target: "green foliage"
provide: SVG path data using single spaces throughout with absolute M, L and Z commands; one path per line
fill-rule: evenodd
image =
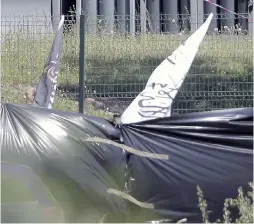
M 221 220 L 217 220 L 216 223 L 253 223 L 253 183 L 249 183 L 251 190 L 246 193 L 244 193 L 242 188 L 241 186 L 238 190 L 238 196 L 234 199 L 230 198 L 225 200 L 224 204 L 223 213 L 223 219 Z M 200 210 L 201 210 L 203 221 L 205 223 L 212 223 L 210 222 L 209 221 L 209 213 L 207 203 L 205 199 L 202 191 L 198 185 L 197 189 L 197 193 L 199 205 Z M 239 217 L 234 220 L 232 219 L 230 209 L 235 208 L 239 211 L 238 216 Z

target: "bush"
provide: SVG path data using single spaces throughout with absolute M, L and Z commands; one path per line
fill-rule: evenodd
M 234 199 L 230 198 L 225 200 L 223 212 L 223 218 L 220 220 L 218 220 L 214 223 L 253 223 L 253 183 L 249 183 L 250 188 L 251 186 L 251 191 L 244 193 L 242 188 L 241 186 L 238 190 L 238 194 L 237 198 Z M 197 192 L 199 204 L 199 207 L 201 211 L 204 223 L 210 223 L 209 218 L 207 203 L 204 197 L 202 190 L 198 186 L 197 188 Z M 231 212 L 230 210 L 234 208 L 238 209 L 238 216 L 237 218 L 233 220 L 231 216 Z

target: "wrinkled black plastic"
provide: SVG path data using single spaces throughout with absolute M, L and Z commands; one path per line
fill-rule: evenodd
M 136 124 L 124 125 L 121 128 L 124 143 L 136 149 L 148 152 L 166 154 L 170 157 L 168 160 L 153 159 L 131 155 L 128 162 L 131 169 L 131 174 L 134 179 L 131 185 L 131 193 L 138 200 L 153 203 L 155 207 L 154 214 L 146 210 L 135 210 L 138 214 L 143 213 L 150 217 L 151 220 L 158 215 L 165 218 L 173 218 L 174 221 L 184 218 L 188 218 L 188 221 L 202 222 L 200 211 L 198 207 L 197 192 L 197 184 L 202 189 L 208 202 L 208 210 L 212 211 L 211 218 L 222 218 L 222 207 L 225 198 L 236 197 L 238 187 L 242 186 L 245 187 L 253 178 L 253 108 L 237 109 L 187 114 L 175 116 L 169 118 L 157 119 Z
M 126 210 L 125 201 L 118 197 L 107 193 L 107 188 L 114 188 L 122 191 L 124 187 L 125 158 L 122 149 L 104 144 L 90 143 L 83 141 L 88 137 L 96 137 L 114 139 L 118 138 L 119 132 L 108 122 L 104 119 L 71 113 L 67 113 L 25 105 L 3 104 L 1 108 L 1 161 L 17 164 L 30 168 L 42 181 L 49 189 L 54 198 L 64 210 L 66 221 L 75 222 L 98 222 L 100 218 L 107 213 L 111 214 L 112 221 L 122 221 L 121 218 Z M 37 201 L 42 205 L 43 201 L 38 199 Z
M 197 192 L 197 184 L 201 187 L 207 200 L 212 220 L 222 217 L 222 207 L 225 198 L 236 197 L 238 186 L 247 187 L 247 183 L 253 179 L 253 108 L 248 108 L 186 114 L 129 125 L 120 125 L 118 130 L 113 124 L 104 119 L 73 113 L 63 112 L 25 105 L 3 104 L 1 108 L 1 122 L 0 126 L 2 178 L 15 179 L 20 185 L 25 182 L 28 189 L 35 197 L 31 199 L 27 198 L 24 202 L 18 201 L 12 204 L 1 201 L 2 217 L 5 221 L 53 222 L 61 220 L 61 209 L 64 214 L 65 222 L 98 222 L 102 217 L 106 217 L 103 222 L 147 222 L 152 220 L 177 221 L 186 217 L 189 222 L 202 222 L 201 213 L 198 207 Z M 125 145 L 141 151 L 168 155 L 169 159 L 148 158 L 123 152 L 121 148 L 109 144 L 85 142 L 87 137 L 98 137 L 119 142 L 121 137 Z M 143 209 L 107 192 L 108 187 L 123 191 L 126 185 L 130 195 L 139 201 L 153 204 L 155 209 Z M 126 165 L 131 176 L 134 180 L 127 182 Z M 47 220 L 43 219 L 49 210 L 56 216 L 47 215 Z M 34 212 L 25 214 L 32 206 Z M 25 216 L 19 219 L 22 213 Z M 8 199 L 8 194 L 3 197 Z

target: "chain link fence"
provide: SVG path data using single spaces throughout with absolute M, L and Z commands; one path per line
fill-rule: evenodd
M 155 23 L 152 18 L 147 19 L 145 23 L 139 18 L 135 16 L 135 36 L 129 34 L 130 29 L 131 17 L 120 18 L 116 15 L 113 25 L 109 25 L 107 18 L 98 17 L 96 21 L 86 21 L 85 50 L 85 102 L 86 112 L 98 115 L 102 114 L 106 111 L 121 113 L 144 87 L 153 70 L 185 40 L 191 33 L 192 23 L 188 15 L 163 15 Z M 218 16 L 212 23 L 219 19 L 216 26 L 212 26 L 201 45 L 200 49 L 186 79 L 175 100 L 173 107 L 173 113 L 178 113 L 253 106 L 253 37 L 248 34 L 248 30 L 239 24 L 230 27 L 225 25 L 224 20 L 232 19 Z M 54 35 L 51 18 L 47 16 L 43 17 L 20 16 L 12 18 L 2 18 L 1 26 L 2 46 L 1 52 L 2 70 L 1 82 L 2 102 L 27 103 L 26 90 L 37 85 L 52 43 Z M 79 48 L 79 26 L 74 16 L 67 16 L 65 24 L 65 31 L 63 43 L 63 51 L 60 63 L 60 72 L 58 82 L 58 89 L 54 107 L 60 110 L 78 112 Z M 234 22 L 239 21 L 239 18 L 233 18 Z

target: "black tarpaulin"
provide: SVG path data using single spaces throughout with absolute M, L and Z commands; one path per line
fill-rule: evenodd
M 39 222 L 63 222 L 64 218 L 62 209 L 57 203 L 47 187 L 41 180 L 33 171 L 31 168 L 13 163 L 7 162 L 1 162 L 1 222 L 5 223 L 16 222 L 29 223 L 34 221 Z
M 87 142 L 84 140 L 89 137 L 97 137 L 111 139 L 115 139 L 120 135 L 117 131 L 110 123 L 103 119 L 72 113 L 68 113 L 25 105 L 3 104 L 1 108 L 1 161 L 29 167 L 36 174 L 49 189 L 54 198 L 64 210 L 66 221 L 73 222 L 97 222 L 106 214 L 114 221 L 119 221 L 126 209 L 125 200 L 108 193 L 107 189 L 112 188 L 122 191 L 124 187 L 124 178 L 125 160 L 123 152 L 119 147 L 97 143 Z
M 49 222 L 62 221 L 61 211 L 66 222 L 98 222 L 102 220 L 106 222 L 144 222 L 154 220 L 167 219 L 173 222 L 187 217 L 187 222 L 202 222 L 201 213 L 198 207 L 197 192 L 197 184 L 203 190 L 208 206 L 212 220 L 222 217 L 222 207 L 225 198 L 236 197 L 238 186 L 246 187 L 253 176 L 253 120 L 253 108 L 236 109 L 179 115 L 168 118 L 156 119 L 140 123 L 125 125 L 119 125 L 119 129 L 105 119 L 73 113 L 63 112 L 25 105 L 3 104 L 1 108 L 1 122 L 0 126 L 2 178 L 12 179 L 8 189 L 8 181 L 4 180 L 6 192 L 15 191 L 10 187 L 17 186 L 21 193 L 22 183 L 26 182 L 26 187 L 31 194 L 22 194 L 24 202 L 17 199 L 16 195 L 5 195 L 1 202 L 5 220 L 10 220 L 11 211 L 16 212 L 10 221 L 17 222 L 21 220 L 36 222 L 40 220 Z M 33 215 L 28 213 L 18 220 L 19 215 L 33 207 Z M 51 217 L 44 220 L 44 215 L 53 213 L 57 215 Z M 36 187 L 41 182 L 41 188 Z M 14 179 L 19 183 L 12 183 Z M 22 178 L 13 178 L 18 175 Z M 122 145 L 120 139 L 125 143 Z M 35 195 L 34 199 L 29 197 Z
M 238 187 L 242 186 L 246 187 L 248 183 L 253 180 L 253 108 L 244 108 L 242 109 L 236 109 L 178 115 L 172 117 L 152 120 L 140 123 L 121 126 L 121 130 L 123 141 L 126 145 L 145 152 L 167 154 L 169 160 L 163 160 L 130 155 L 128 164 L 133 180 L 131 186 L 131 195 L 138 200 L 154 204 L 154 214 L 148 210 L 139 210 L 135 207 L 134 211 L 138 214 L 144 213 L 146 217 L 150 216 L 150 221 L 157 215 L 164 218 L 173 218 L 173 220 L 177 220 L 188 217 L 188 221 L 202 222 L 201 213 L 198 207 L 197 192 L 197 184 L 202 189 L 208 202 L 208 208 L 211 212 L 211 218 L 221 218 L 224 200 L 225 198 L 236 197 Z

